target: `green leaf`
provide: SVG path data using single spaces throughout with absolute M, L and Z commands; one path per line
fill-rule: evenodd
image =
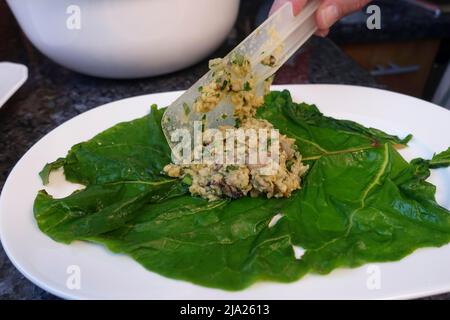
M 41 230 L 57 241 L 68 243 L 117 229 L 133 218 L 141 214 L 141 210 L 147 203 L 156 203 L 168 198 L 185 193 L 183 188 L 173 180 L 167 180 L 153 183 L 123 182 L 100 185 L 92 185 L 63 199 L 54 199 L 44 191 L 40 191 L 35 201 L 34 208 L 35 217 Z
M 423 180 L 423 176 L 414 174 L 416 167 L 406 162 L 390 144 L 386 144 L 381 148 L 365 150 L 359 153 L 349 153 L 323 157 L 314 164 L 303 187 L 290 206 L 284 212 L 288 218 L 293 238 L 293 243 L 307 249 L 303 259 L 310 267 L 312 272 L 327 273 L 338 267 L 355 267 L 368 262 L 394 261 L 400 259 L 418 248 L 428 246 L 440 246 L 450 241 L 450 213 L 444 208 L 439 206 L 434 199 L 434 188 Z M 425 194 L 421 194 L 422 190 L 426 190 Z
M 206 286 L 232 290 L 243 289 L 258 280 L 270 280 L 286 282 L 295 280 L 306 271 L 304 264 L 296 260 L 292 248 L 287 224 L 279 223 L 272 228 L 267 228 L 272 216 L 283 203 L 282 201 L 268 201 L 264 199 L 243 198 L 232 202 L 225 200 L 211 202 L 187 196 L 172 199 L 157 205 L 150 205 L 144 209 L 142 215 L 116 231 L 105 234 L 90 240 L 106 244 L 114 252 L 129 254 L 148 269 L 169 277 L 189 281 Z
M 258 110 L 257 116 L 269 120 L 280 132 L 296 139 L 299 148 L 304 158 L 315 160 L 322 156 L 349 152 L 366 149 L 375 148 L 386 142 L 402 145 L 406 145 L 413 136 L 409 135 L 402 140 L 399 137 L 387 134 L 377 129 L 371 128 L 367 128 L 354 122 L 346 120 L 338 120 L 325 116 L 313 105 L 293 103 L 290 95 L 288 91 L 281 92 L 271 92 L 265 99 L 265 105 Z
M 430 167 L 433 168 L 445 167 L 450 166 L 450 146 L 447 150 L 440 153 L 434 155 L 430 162 Z
M 51 172 L 60 168 L 64 165 L 65 161 L 65 159 L 63 158 L 58 158 L 57 160 L 51 163 L 47 163 L 44 167 L 39 174 L 44 185 L 47 185 L 49 182 L 49 176 Z
M 73 146 L 65 158 L 64 167 L 65 176 L 70 181 L 85 184 L 100 184 L 121 181 L 143 181 L 159 179 L 164 166 L 170 162 L 170 149 L 166 142 L 165 137 L 160 126 L 161 119 L 164 111 L 153 108 L 150 115 L 130 122 L 121 123 L 99 134 L 90 140 Z
M 166 142 L 160 126 L 162 111 L 152 108 L 150 115 L 127 123 L 121 123 L 101 133 L 90 140 L 76 145 L 71 149 L 66 157 L 46 166 L 40 174 L 45 184 L 51 171 L 63 165 L 66 179 L 70 181 L 85 184 L 87 189 L 77 192 L 63 199 L 54 199 L 43 191 L 40 191 L 35 201 L 34 212 L 40 228 L 55 240 L 67 242 L 108 231 L 118 227 L 139 213 L 138 209 L 150 202 L 157 202 L 172 196 L 186 193 L 186 188 L 177 180 L 169 178 L 161 174 L 164 165 L 170 162 L 170 150 Z
M 55 240 L 66 243 L 76 240 L 91 241 L 105 245 L 112 251 L 128 255 L 148 269 L 165 276 L 211 287 L 229 290 L 242 290 L 257 281 L 293 282 L 308 273 L 325 274 L 339 267 L 355 267 L 370 262 L 395 261 L 422 247 L 445 245 L 450 241 L 450 213 L 435 201 L 435 186 L 426 181 L 432 168 L 448 165 L 448 150 L 428 160 L 416 159 L 407 163 L 393 146 L 404 146 L 411 137 L 401 138 L 353 122 L 326 117 L 313 105 L 292 103 L 289 92 L 272 92 L 267 98 L 257 115 L 271 122 L 283 133 L 293 137 L 310 168 L 302 183 L 302 188 L 289 199 L 244 198 L 211 202 L 189 196 L 185 183 L 160 174 L 164 165 L 170 162 L 170 152 L 160 126 L 163 111 L 153 108 L 148 116 L 112 127 L 90 140 L 74 146 L 66 157 L 46 166 L 41 174 L 45 183 L 51 170 L 63 166 L 67 180 L 85 184 L 86 188 L 62 199 L 54 199 L 42 190 L 38 193 L 34 206 L 34 214 L 40 229 Z M 300 260 L 294 256 L 293 245 L 302 247 L 305 251 Z M 280 213 L 282 218 L 273 226 L 269 223 Z

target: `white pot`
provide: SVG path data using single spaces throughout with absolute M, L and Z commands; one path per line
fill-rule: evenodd
M 39 50 L 54 61 L 72 70 L 91 75 L 110 78 L 134 78 L 152 76 L 172 72 L 196 63 L 207 56 L 223 42 L 235 22 L 239 6 L 239 0 L 6 0 L 26 35 Z

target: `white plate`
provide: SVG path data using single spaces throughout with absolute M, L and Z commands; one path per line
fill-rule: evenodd
M 15 93 L 26 80 L 28 77 L 28 68 L 21 64 L 12 63 L 8 62 L 0 62 L 0 109 L 6 101 Z
M 270 283 L 259 283 L 238 293 L 206 288 L 181 281 L 169 279 L 148 271 L 127 256 L 114 254 L 100 246 L 81 242 L 66 245 L 55 242 L 39 231 L 32 214 L 32 204 L 38 190 L 44 188 L 37 174 L 46 163 L 65 155 L 72 145 L 87 139 L 121 121 L 127 121 L 147 114 L 152 103 L 165 107 L 182 93 L 171 92 L 137 97 L 114 102 L 91 110 L 72 119 L 49 133 L 31 148 L 15 166 L 5 184 L 0 200 L 0 234 L 4 249 L 15 266 L 30 280 L 44 289 L 61 297 L 88 299 L 92 298 L 199 299 L 293 299 L 336 298 L 341 299 L 410 298 L 450 291 L 450 245 L 439 248 L 427 248 L 418 250 L 399 262 L 366 265 L 356 269 L 339 269 L 326 276 L 308 275 L 301 280 L 290 284 Z M 450 145 L 450 112 L 432 104 L 411 97 L 380 90 L 359 87 L 332 85 L 297 85 L 293 86 L 275 86 L 274 89 L 289 89 L 295 101 L 304 101 L 317 104 L 325 114 L 338 118 L 349 119 L 403 136 L 411 132 L 416 137 L 402 153 L 408 160 L 418 156 L 428 158 L 436 151 L 442 151 Z M 429 180 L 438 186 L 437 200 L 442 205 L 450 209 L 450 169 L 434 170 Z M 69 289 L 65 283 L 75 273 L 71 266 L 79 267 L 81 289 Z M 52 175 L 53 192 L 60 189 L 59 195 L 68 194 L 70 188 L 63 188 L 64 183 Z

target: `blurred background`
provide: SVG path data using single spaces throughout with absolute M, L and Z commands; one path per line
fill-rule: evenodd
M 204 67 L 208 58 L 224 55 L 266 18 L 273 0 L 231 0 L 227 1 L 207 0 L 132 1 L 112 0 L 103 1 L 71 0 L 54 1 L 50 0 L 7 0 L 11 9 L 1 0 L 0 5 L 0 30 L 3 42 L 0 53 L 1 60 L 12 60 L 35 59 L 24 64 L 32 68 L 37 66 L 40 56 L 30 42 L 42 53 L 61 65 L 85 74 L 108 78 L 141 78 L 170 73 L 194 65 L 200 61 Z M 448 65 L 450 54 L 450 0 L 375 0 L 371 4 L 380 7 L 380 29 L 370 30 L 366 25 L 370 15 L 365 9 L 344 18 L 334 26 L 328 38 L 361 67 L 382 87 L 431 101 L 444 106 L 449 106 L 450 69 Z M 295 83 L 314 82 L 303 69 L 289 70 L 287 74 L 281 72 L 277 83 Z M 79 14 L 80 26 L 76 26 L 75 14 Z M 300 58 L 306 61 L 307 54 Z
M 366 15 L 361 12 L 356 13 L 341 20 L 331 32 L 330 38 L 346 53 L 373 76 L 379 83 L 384 85 L 390 90 L 410 95 L 428 100 L 444 106 L 450 107 L 449 93 L 450 87 L 450 70 L 449 66 L 450 52 L 450 0 L 440 0 L 425 1 L 417 0 L 407 0 L 391 1 L 385 0 L 372 2 L 381 8 L 382 17 L 380 30 L 368 30 L 365 26 Z
M 0 0 L 0 62 L 7 61 L 27 66 L 29 76 L 23 85 L 0 109 L 0 190 L 13 166 L 30 147 L 48 132 L 69 119 L 94 107 L 119 99 L 151 93 L 187 89 L 207 71 L 209 58 L 224 56 L 262 22 L 267 17 L 272 0 L 34 0 Z M 381 29 L 368 29 L 366 8 L 345 18 L 335 25 L 327 38 L 314 37 L 280 69 L 274 82 L 278 84 L 326 83 L 357 85 L 387 89 L 425 99 L 450 109 L 450 0 L 375 0 L 371 4 L 380 7 Z M 46 299 L 54 297 L 30 283 L 14 268 L 0 247 L 0 298 L 25 299 Z M 81 26 L 76 25 L 77 6 L 81 11 Z M 440 298 L 450 298 L 449 294 Z

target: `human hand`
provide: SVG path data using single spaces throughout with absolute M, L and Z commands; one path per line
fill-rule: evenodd
M 316 22 L 318 26 L 318 31 L 315 33 L 320 36 L 325 36 L 329 33 L 329 28 L 336 22 L 343 17 L 351 13 L 361 9 L 372 0 L 323 0 L 316 14 Z M 293 7 L 294 14 L 297 15 L 302 9 L 308 0 L 275 0 L 270 11 L 270 15 L 287 2 L 291 2 Z

